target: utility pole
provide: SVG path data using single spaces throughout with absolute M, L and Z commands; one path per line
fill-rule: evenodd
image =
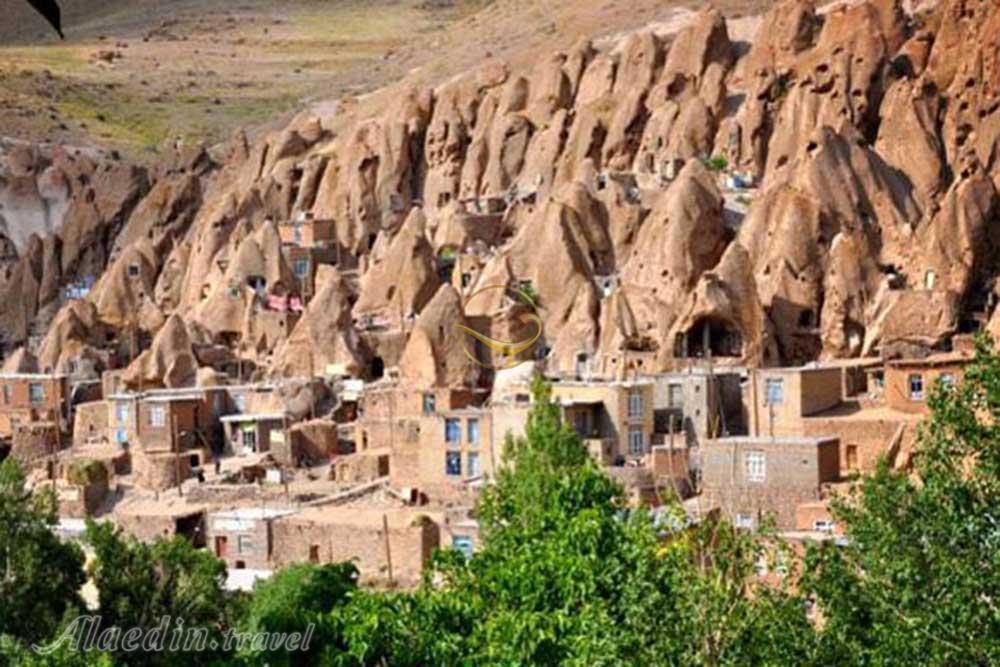
M 181 477 L 180 450 L 180 444 L 179 435 L 177 427 L 177 418 L 171 409 L 171 431 L 173 443 L 173 448 L 175 452 L 175 466 L 179 495 L 183 498 L 183 489 L 182 487 L 183 481 Z
M 387 514 L 383 513 L 383 525 L 388 572 L 389 583 L 391 587 L 394 583 L 392 560 L 389 532 L 389 527 Z

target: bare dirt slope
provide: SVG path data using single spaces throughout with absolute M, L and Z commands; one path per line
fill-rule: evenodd
M 13 18 L 0 26 L 0 134 L 26 140 L 104 145 L 150 161 L 166 139 L 223 140 L 237 127 L 254 127 L 303 107 L 303 102 L 333 99 L 369 92 L 408 75 L 426 82 L 440 81 L 494 55 L 514 62 L 530 60 L 539 50 L 566 47 L 581 37 L 609 35 L 649 23 L 670 20 L 682 8 L 695 9 L 707 3 L 697 0 L 540 0 L 302 0 L 294 3 L 271 0 L 134 0 L 63 0 L 67 40 L 61 43 L 23 0 L 5 0 L 4 9 Z M 770 0 L 723 0 L 715 4 L 731 17 L 762 10 Z

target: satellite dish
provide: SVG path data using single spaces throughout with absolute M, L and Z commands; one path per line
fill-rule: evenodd
M 55 0 L 27 0 L 32 7 L 47 20 L 59 35 L 61 39 L 65 39 L 61 26 L 61 11 L 59 6 Z

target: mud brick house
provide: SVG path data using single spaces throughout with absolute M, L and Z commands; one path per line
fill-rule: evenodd
M 713 437 L 746 434 L 746 428 L 743 411 L 742 387 L 746 374 L 733 369 L 727 369 L 717 372 L 701 367 L 694 367 L 684 372 L 660 374 L 652 377 L 654 384 L 654 407 L 656 439 L 666 441 L 674 434 L 676 443 L 682 440 L 689 446 L 694 447 Z
M 297 562 L 330 563 L 353 561 L 358 568 L 363 581 L 391 581 L 405 586 L 416 585 L 432 552 L 442 544 L 439 525 L 426 514 L 411 508 L 381 508 L 338 506 L 317 506 L 274 520 L 272 527 L 273 543 L 273 567 L 278 568 Z
M 843 401 L 843 373 L 840 367 L 807 366 L 791 368 L 771 368 L 750 371 L 749 384 L 746 396 L 750 435 L 776 437 L 801 435 L 803 431 L 803 418 L 837 407 Z
M 839 444 L 836 438 L 771 437 L 735 437 L 716 440 L 701 448 L 702 468 L 702 493 L 707 503 L 721 508 L 732 520 L 737 527 L 758 528 L 766 516 L 773 516 L 779 529 L 794 528 L 796 507 L 803 503 L 821 500 L 823 486 L 837 481 L 840 475 Z
M 563 419 L 575 429 L 595 457 L 604 464 L 619 465 L 630 459 L 640 459 L 646 456 L 650 451 L 654 429 L 654 383 L 649 380 L 631 380 L 627 381 L 566 381 L 554 382 L 552 386 L 552 398 L 561 405 L 563 413 Z
M 425 393 L 427 413 L 408 422 L 405 428 L 396 431 L 391 450 L 390 479 L 394 487 L 415 490 L 437 499 L 453 499 L 473 490 L 485 479 L 492 478 L 502 459 L 504 446 L 508 435 L 515 437 L 522 434 L 530 403 L 526 402 L 499 402 L 486 407 L 470 407 L 439 410 L 433 391 Z
M 272 528 L 274 520 L 292 515 L 297 511 L 290 509 L 246 507 L 228 511 L 215 512 L 207 514 L 207 543 L 214 554 L 232 569 L 269 570 L 274 541 Z
M 317 219 L 310 213 L 305 213 L 292 220 L 286 221 L 278 225 L 279 236 L 283 245 L 287 246 L 309 248 L 317 246 L 333 245 L 335 239 L 335 221 L 331 219 Z
M 487 396 L 482 390 L 433 387 L 429 388 L 405 387 L 393 381 L 384 381 L 366 386 L 358 406 L 358 415 L 354 431 L 355 450 L 362 451 L 371 448 L 392 447 L 397 438 L 408 438 L 423 417 L 436 414 L 441 411 L 458 410 L 481 405 Z
M 285 427 L 286 416 L 282 413 L 252 413 L 246 414 L 225 415 L 220 418 L 225 436 L 225 454 L 247 454 L 268 452 L 272 450 L 272 443 L 278 444 L 286 438 Z
M 927 401 L 932 394 L 937 384 L 953 385 L 961 379 L 965 368 L 972 360 L 973 354 L 969 352 L 950 352 L 917 359 L 897 359 L 886 362 L 884 378 L 884 401 L 889 408 L 909 413 L 928 414 L 930 410 Z
M 117 525 L 126 533 L 141 541 L 150 542 L 159 537 L 170 538 L 176 536 L 184 537 L 197 547 L 206 547 L 205 534 L 205 514 L 208 506 L 197 503 L 147 500 L 143 499 L 117 506 L 110 518 Z
M 69 377 L 63 374 L 22 374 L 0 374 L 0 438 L 10 438 L 19 425 L 41 422 L 51 422 L 67 426 L 71 410 Z
M 140 394 L 118 394 L 111 396 L 107 402 L 109 411 L 108 420 L 111 441 L 120 444 L 127 443 L 134 448 L 147 451 L 178 451 L 195 446 L 203 446 L 207 440 L 207 433 L 211 424 L 211 414 L 206 405 L 206 392 L 192 388 L 192 390 L 156 390 Z
M 392 486 L 399 488 L 417 488 L 434 496 L 450 496 L 451 486 L 462 486 L 493 474 L 495 464 L 500 458 L 499 444 L 493 434 L 493 417 L 490 409 L 468 408 L 435 412 L 418 419 L 413 428 L 409 429 L 393 442 L 390 470 Z

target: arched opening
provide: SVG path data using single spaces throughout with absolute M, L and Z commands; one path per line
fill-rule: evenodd
M 721 318 L 705 317 L 696 321 L 692 327 L 677 341 L 680 348 L 677 356 L 685 358 L 728 357 L 743 357 L 743 342 L 741 332 L 731 323 Z
M 375 356 L 371 361 L 369 366 L 369 370 L 372 380 L 381 379 L 385 374 L 385 364 L 383 359 L 379 356 Z

